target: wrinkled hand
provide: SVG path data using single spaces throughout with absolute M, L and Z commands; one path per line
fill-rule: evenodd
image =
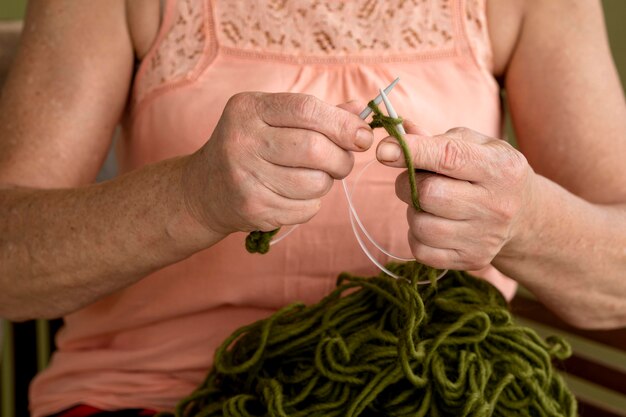
M 462 270 L 477 270 L 487 266 L 520 232 L 528 218 L 532 202 L 534 173 L 523 155 L 503 140 L 494 139 L 465 128 L 455 128 L 441 135 L 430 136 L 410 122 L 404 122 L 407 130 L 406 140 L 410 148 L 416 171 L 416 179 L 421 212 L 416 211 L 411 205 L 410 192 L 407 173 L 400 174 L 396 182 L 396 192 L 399 198 L 408 203 L 409 242 L 414 257 L 419 261 L 432 267 Z M 377 157 L 385 166 L 404 167 L 404 161 L 394 139 L 390 137 L 383 140 L 378 146 Z
M 351 151 L 364 151 L 371 146 L 373 139 L 372 130 L 355 114 L 360 110 L 354 102 L 335 107 L 308 95 L 284 93 L 239 93 L 229 100 L 210 139 L 201 149 L 191 156 L 183 177 L 186 201 L 192 215 L 204 226 L 218 233 L 228 234 L 237 231 L 272 230 L 284 225 L 304 223 L 313 217 L 320 209 L 320 198 L 330 190 L 334 180 L 344 178 L 353 168 L 354 159 Z

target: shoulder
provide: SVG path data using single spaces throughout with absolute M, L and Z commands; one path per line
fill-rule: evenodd
M 487 16 L 490 38 L 492 44 L 494 64 L 494 75 L 499 78 L 505 75 L 509 64 L 520 41 L 523 31 L 534 31 L 534 38 L 544 37 L 547 42 L 555 31 L 566 31 L 578 28 L 583 29 L 589 26 L 581 23 L 602 20 L 602 8 L 599 0 L 503 0 L 486 0 L 487 8 Z

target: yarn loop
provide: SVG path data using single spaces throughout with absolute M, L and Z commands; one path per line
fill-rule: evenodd
M 383 274 L 369 279 L 341 273 L 336 289 L 316 305 L 291 304 L 265 319 L 238 329 L 216 350 L 213 368 L 201 386 L 175 408 L 176 417 L 299 417 L 320 416 L 373 417 L 473 416 L 575 417 L 576 413 L 575 399 L 553 368 L 551 360 L 567 358 L 571 353 L 569 345 L 562 339 L 554 337 L 543 340 L 531 329 L 516 325 L 499 291 L 490 284 L 463 272 L 451 271 L 435 286 L 417 286 L 417 281 L 428 277 L 429 269 L 418 263 L 391 264 L 387 267 L 407 279 L 396 280 Z
M 532 329 L 515 324 L 505 300 L 495 287 L 464 272 L 448 271 L 441 281 L 437 282 L 438 271 L 415 262 L 389 264 L 387 268 L 402 279 L 395 279 L 385 275 L 363 278 L 344 273 L 339 276 L 336 289 L 316 305 L 291 304 L 265 319 L 236 330 L 216 351 L 213 368 L 200 386 L 177 405 L 174 415 L 178 417 L 425 417 L 459 416 L 476 417 L 574 417 L 577 413 L 576 400 L 552 365 L 552 360 L 563 360 L 572 354 L 569 345 L 559 337 L 540 338 Z M 383 127 L 401 146 L 408 171 L 413 208 L 420 210 L 412 158 L 405 140 L 396 127 L 403 119 L 386 116 L 370 101 L 369 106 L 373 111 L 372 128 Z M 246 250 L 265 254 L 276 231 L 252 232 L 246 240 Z M 417 286 L 424 279 L 431 280 L 431 286 Z

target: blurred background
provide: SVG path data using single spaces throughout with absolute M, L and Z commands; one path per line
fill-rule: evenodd
M 519 321 L 534 328 L 542 335 L 555 334 L 563 336 L 572 344 L 574 351 L 573 357 L 558 365 L 563 371 L 569 386 L 576 394 L 580 403 L 580 415 L 584 417 L 626 417 L 626 329 L 609 331 L 586 331 L 575 329 L 564 323 L 538 303 L 531 294 L 521 288 L 512 307 Z M 35 373 L 46 366 L 50 353 L 54 348 L 53 335 L 62 323 L 58 320 L 50 322 L 42 320 L 16 324 L 0 320 L 0 417 L 27 416 L 27 386 Z M 21 20 L 25 10 L 26 0 L 0 0 L 0 89 L 6 75 L 6 69 L 15 51 L 21 29 Z M 626 86 L 626 0 L 603 0 L 607 29 L 614 59 L 620 74 L 622 86 Z M 114 159 L 110 156 L 99 177 L 100 181 L 109 178 L 115 174 Z M 508 135 L 514 142 L 514 134 L 509 125 Z

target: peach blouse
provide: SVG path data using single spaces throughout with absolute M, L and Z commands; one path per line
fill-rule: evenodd
M 137 71 L 118 153 L 122 173 L 157 161 L 196 151 L 210 136 L 229 97 L 240 91 L 295 92 L 308 93 L 334 104 L 354 99 L 368 100 L 397 76 L 402 80 L 390 96 L 398 113 L 417 122 L 431 132 L 441 132 L 462 125 L 495 137 L 501 134 L 499 88 L 492 75 L 491 52 L 483 0 L 167 0 L 158 38 Z M 31 387 L 31 411 L 35 417 L 42 417 L 81 403 L 105 409 L 134 408 L 171 409 L 178 399 L 189 394 L 202 380 L 211 365 L 214 348 L 237 327 L 269 315 L 278 308 L 299 299 L 312 304 L 331 291 L 340 271 L 375 275 L 378 271 L 358 247 L 350 226 L 346 199 L 338 182 L 323 200 L 320 214 L 273 247 L 268 255 L 249 255 L 244 248 L 244 234 L 234 234 L 212 247 L 151 275 L 136 284 L 66 317 L 50 367 L 37 377 Z M 400 255 L 408 255 L 405 205 L 394 196 L 394 181 L 399 171 L 374 162 L 362 176 L 354 196 L 356 208 L 369 232 L 385 247 Z M 490 279 L 510 298 L 516 284 L 493 271 Z M 375 149 L 356 155 L 355 173 L 374 158 Z

